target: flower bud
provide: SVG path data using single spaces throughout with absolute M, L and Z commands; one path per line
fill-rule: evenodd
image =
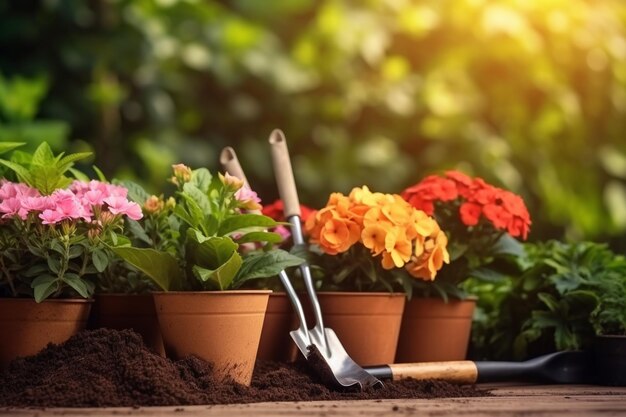
M 151 195 L 145 202 L 143 208 L 145 212 L 152 214 L 157 213 L 163 210 L 165 203 L 161 197 L 158 197 L 154 195 Z
M 180 185 L 190 181 L 191 180 L 192 172 L 191 168 L 183 164 L 174 164 L 172 166 L 174 175 L 171 180 L 175 185 Z
M 226 172 L 223 176 L 221 173 L 218 173 L 220 180 L 224 185 L 224 186 L 233 191 L 236 191 L 242 188 L 244 184 L 243 180 L 240 179 L 227 173 Z

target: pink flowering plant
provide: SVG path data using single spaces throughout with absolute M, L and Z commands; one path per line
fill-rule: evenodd
M 48 145 L 44 142 L 29 159 L 20 155 L 20 162 L 4 160 L 0 163 L 15 173 L 17 182 L 3 178 L 0 182 L 0 295 L 12 297 L 33 297 L 38 302 L 48 298 L 77 297 L 92 297 L 98 276 L 105 273 L 115 257 L 109 246 L 117 245 L 126 240 L 122 233 L 125 218 L 137 220 L 142 218 L 141 206 L 127 199 L 127 190 L 123 187 L 93 180 L 76 180 L 64 175 L 72 168 L 73 162 L 89 154 L 79 154 L 54 156 Z
M 151 278 L 158 287 L 164 291 L 173 290 L 195 291 L 200 290 L 225 290 L 236 289 L 249 280 L 274 276 L 283 269 L 301 264 L 302 259 L 274 246 L 282 240 L 281 236 L 267 230 L 283 224 L 259 213 L 262 207 L 256 193 L 250 189 L 240 180 L 227 174 L 214 176 L 205 168 L 193 170 L 182 164 L 173 165 L 173 175 L 169 180 L 177 187 L 174 196 L 166 199 L 162 196 L 150 196 L 137 185 L 126 183 L 131 191 L 131 196 L 142 206 L 145 217 L 139 222 L 131 222 L 130 233 L 134 245 L 115 247 L 114 251 L 127 262 Z

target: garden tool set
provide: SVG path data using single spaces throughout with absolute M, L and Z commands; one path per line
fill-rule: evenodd
M 308 264 L 304 262 L 299 268 L 316 323 L 314 327 L 309 328 L 306 321 L 303 306 L 285 270 L 281 271 L 279 276 L 299 320 L 299 327 L 289 334 L 301 352 L 307 360 L 316 362 L 313 367 L 326 382 L 335 385 L 360 389 L 383 386 L 381 380 L 396 380 L 411 378 L 420 380 L 437 379 L 460 384 L 471 384 L 479 382 L 510 381 L 520 380 L 559 383 L 583 383 L 589 381 L 587 354 L 579 351 L 558 352 L 542 356 L 523 362 L 471 361 L 457 361 L 391 364 L 361 367 L 350 357 L 333 330 L 324 326 L 323 317 Z M 277 129 L 270 134 L 269 141 L 275 177 L 280 197 L 284 205 L 284 216 L 290 224 L 294 247 L 305 245 L 302 232 L 300 206 L 285 136 L 281 130 Z M 244 172 L 240 165 L 234 150 L 230 147 L 225 147 L 220 156 L 220 161 L 226 171 L 242 180 L 248 185 Z

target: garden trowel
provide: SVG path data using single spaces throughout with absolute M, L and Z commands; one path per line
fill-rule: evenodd
M 285 271 L 280 272 L 279 276 L 293 305 L 300 322 L 300 327 L 289 334 L 308 361 L 324 380 L 343 387 L 355 387 L 361 389 L 371 387 L 382 387 L 382 382 L 367 372 L 350 358 L 333 330 L 324 327 L 321 309 L 316 293 L 308 264 L 304 263 L 300 266 L 300 271 L 303 278 L 308 296 L 313 308 L 313 312 L 316 322 L 315 327 L 308 329 L 302 305 Z M 275 176 L 280 196 L 284 205 L 284 215 L 290 224 L 294 245 L 304 245 L 300 216 L 300 206 L 285 137 L 282 131 L 276 129 L 271 134 L 269 139 Z
M 365 368 L 369 373 L 379 378 L 397 380 L 408 378 L 421 380 L 430 379 L 437 379 L 460 384 L 471 384 L 485 382 L 508 381 L 533 381 L 566 384 L 577 384 L 588 383 L 592 380 L 589 363 L 589 357 L 586 352 L 578 351 L 562 351 L 540 356 L 523 362 L 489 361 L 460 361 L 411 363 L 370 366 Z

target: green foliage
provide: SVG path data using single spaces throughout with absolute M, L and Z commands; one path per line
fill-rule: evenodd
M 64 156 L 64 153 L 55 156 L 47 142 L 42 142 L 32 155 L 21 163 L 17 162 L 0 159 L 0 163 L 15 172 L 19 180 L 36 189 L 44 195 L 50 195 L 54 190 L 67 187 L 73 180 L 64 174 L 71 169 L 75 161 L 88 157 L 92 153 L 77 153 Z
M 207 169 L 191 170 L 184 166 L 176 165 L 171 179 L 177 186 L 176 196 L 165 201 L 162 197 L 150 196 L 136 184 L 128 183 L 130 198 L 137 198 L 144 208 L 145 216 L 141 222 L 131 223 L 130 230 L 134 247 L 117 247 L 113 250 L 127 262 L 140 270 L 153 280 L 163 290 L 223 290 L 236 289 L 249 280 L 274 276 L 285 268 L 299 265 L 303 260 L 282 250 L 272 248 L 271 243 L 281 241 L 280 235 L 264 230 L 281 224 L 266 216 L 244 212 L 251 202 L 237 199 L 236 193 L 243 184 L 230 182 L 223 177 L 213 177 Z M 240 245 L 253 245 L 252 249 Z
M 438 0 L 358 2 L 345 0 L 249 2 L 125 0 L 101 3 L 61 0 L 52 2 L 5 2 L 0 17 L 0 68 L 17 87 L 26 76 L 33 86 L 11 88 L 11 95 L 0 92 L 2 102 L 41 99 L 42 84 L 49 84 L 35 121 L 51 118 L 70 123 L 73 137 L 90 138 L 106 175 L 118 173 L 142 179 L 155 191 L 172 163 L 181 160 L 196 167 L 217 160 L 216 154 L 225 144 L 235 146 L 254 186 L 269 201 L 276 195 L 266 150 L 262 143 L 269 131 L 280 126 L 288 135 L 301 197 L 312 206 L 320 206 L 325 195 L 364 184 L 385 192 L 395 192 L 431 171 L 457 167 L 524 195 L 533 216 L 535 239 L 553 238 L 622 239 L 626 228 L 626 117 L 626 64 L 623 40 L 626 36 L 626 5 L 622 0 L 526 2 L 510 0 L 444 2 Z M 25 121 L 1 138 L 26 143 Z M 4 106 L 23 119 L 34 115 L 31 104 Z M 54 133 L 49 129 L 40 138 Z
M 615 254 L 604 245 L 588 242 L 569 244 L 553 241 L 540 244 L 525 244 L 526 255 L 518 260 L 519 271 L 511 271 L 510 279 L 493 283 L 473 282 L 468 285 L 469 289 L 479 297 L 479 312 L 474 330 L 473 339 L 480 356 L 495 359 L 522 359 L 555 350 L 581 349 L 589 346 L 594 334 L 626 334 L 626 322 L 623 304 L 626 297 L 626 258 Z

